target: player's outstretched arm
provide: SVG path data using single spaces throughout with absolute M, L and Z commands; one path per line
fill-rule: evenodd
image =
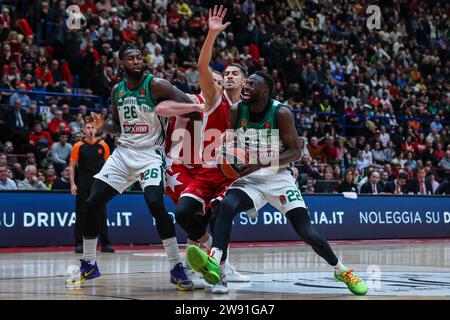
M 229 22 L 223 24 L 223 20 L 228 10 L 222 6 L 217 10 L 217 4 L 213 10 L 209 9 L 208 29 L 208 33 L 201 50 L 198 62 L 199 78 L 199 85 L 205 99 L 205 112 L 209 111 L 217 101 L 219 98 L 221 93 L 219 88 L 214 85 L 213 74 L 209 66 L 211 60 L 214 43 L 219 33 L 223 31 L 231 23 Z
M 187 103 L 177 102 L 173 100 L 166 100 L 161 102 L 156 106 L 155 113 L 160 116 L 167 117 L 184 115 L 189 113 L 196 112 L 203 112 L 204 104 Z

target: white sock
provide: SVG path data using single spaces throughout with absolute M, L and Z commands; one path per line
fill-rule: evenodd
M 211 256 L 216 259 L 216 260 L 219 264 L 221 263 L 221 259 L 223 254 L 223 251 L 221 249 L 214 247 L 211 250 Z
M 83 238 L 83 254 L 82 259 L 88 261 L 92 263 L 95 263 L 96 259 L 97 238 L 93 239 L 89 239 Z
M 337 274 L 339 275 L 343 273 L 343 272 L 347 270 L 347 266 L 346 268 L 339 259 L 338 262 L 334 267 L 336 271 Z
M 210 251 L 212 246 L 212 238 L 208 233 L 208 240 L 202 243 L 203 246 Z
M 187 259 L 187 251 L 188 247 L 193 245 L 199 247 L 200 245 L 200 243 L 192 240 L 188 238 L 187 240 L 186 249 L 185 257 L 184 262 L 184 266 L 187 267 L 189 266 Z
M 162 240 L 162 242 L 166 252 L 171 268 L 171 269 L 176 265 L 181 262 L 180 254 L 179 253 L 179 249 L 176 237 L 171 238 Z
M 230 263 L 230 258 L 229 260 L 230 254 L 230 246 L 228 246 L 227 251 L 227 256 L 225 261 L 226 262 L 224 263 L 229 265 Z

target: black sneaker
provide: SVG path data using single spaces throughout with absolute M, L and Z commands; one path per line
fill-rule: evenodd
M 79 244 L 81 245 L 76 245 L 75 248 L 75 253 L 82 254 L 83 252 L 83 245 Z
M 114 253 L 115 251 L 111 245 L 106 245 L 101 247 L 101 252 L 110 253 Z

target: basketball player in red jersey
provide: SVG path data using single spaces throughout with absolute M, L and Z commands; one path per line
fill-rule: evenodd
M 221 76 L 217 73 L 212 71 L 209 66 L 214 42 L 218 34 L 224 30 L 230 23 L 222 24 L 226 11 L 222 5 L 218 11 L 216 6 L 209 16 L 209 32 L 201 51 L 198 64 L 199 74 L 199 84 L 202 91 L 201 95 L 196 98 L 204 101 L 203 119 L 201 129 L 202 140 L 199 146 L 201 155 L 199 163 L 189 164 L 185 162 L 183 166 L 173 165 L 171 170 L 168 170 L 167 182 L 168 188 L 167 192 L 177 204 L 175 213 L 177 221 L 187 233 L 191 242 L 196 241 L 209 250 L 211 245 L 212 238 L 207 232 L 205 221 L 197 213 L 205 214 L 210 206 L 213 211 L 216 205 L 223 197 L 227 187 L 233 182 L 218 171 L 215 160 L 215 149 L 218 145 L 220 135 L 225 132 L 228 127 L 228 114 L 232 104 L 240 101 L 240 93 L 246 77 L 246 70 L 238 64 L 232 64 L 226 68 L 223 80 L 223 88 L 220 84 Z M 230 264 L 231 268 L 226 273 L 233 281 L 248 281 L 248 277 L 239 274 Z M 172 128 L 176 129 L 185 121 L 185 128 L 193 128 L 188 122 L 177 117 L 176 120 L 172 120 Z M 174 160 L 175 152 L 180 150 L 172 145 L 172 149 L 168 154 Z M 217 286 L 211 290 L 216 293 L 227 293 L 228 289 L 224 292 Z M 199 136 L 188 130 L 192 138 Z M 179 196 L 177 191 L 178 187 L 183 190 Z M 192 148 L 197 149 L 194 140 Z M 181 157 L 186 160 L 186 153 Z M 197 158 L 192 153 L 191 158 Z

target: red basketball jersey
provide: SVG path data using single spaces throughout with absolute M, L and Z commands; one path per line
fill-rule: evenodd
M 211 168 L 216 167 L 215 158 L 215 148 L 217 148 L 219 144 L 219 138 L 229 127 L 229 111 L 232 105 L 232 103 L 224 91 L 221 97 L 213 107 L 207 112 L 203 112 L 202 133 L 203 148 L 202 151 L 203 167 Z

